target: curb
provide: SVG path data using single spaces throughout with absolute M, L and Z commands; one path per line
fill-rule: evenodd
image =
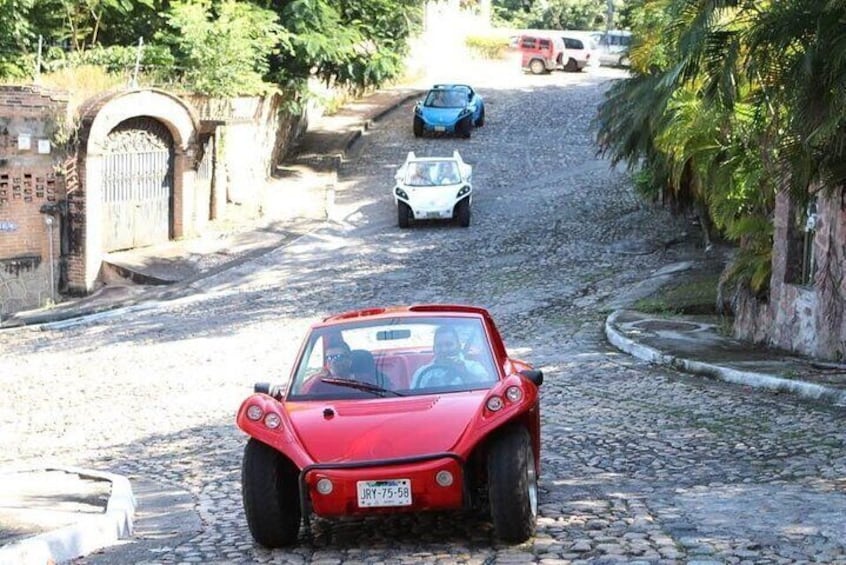
M 655 364 L 667 366 L 687 373 L 704 375 L 731 383 L 744 385 L 776 392 L 788 392 L 808 399 L 827 402 L 837 406 L 846 406 L 846 392 L 816 384 L 799 380 L 787 379 L 767 374 L 748 371 L 743 371 L 699 361 L 692 360 L 665 353 L 652 347 L 636 342 L 617 330 L 617 319 L 625 311 L 616 309 L 605 321 L 605 333 L 609 342 L 618 349 L 637 358 Z
M 121 538 L 132 535 L 135 501 L 129 481 L 125 477 L 111 473 L 94 471 L 72 467 L 50 467 L 39 470 L 50 471 L 62 471 L 92 479 L 111 481 L 111 493 L 105 511 L 102 515 L 93 516 L 83 522 L 64 527 L 4 546 L 0 550 L 0 565 L 40 564 L 68 561 L 113 544 Z

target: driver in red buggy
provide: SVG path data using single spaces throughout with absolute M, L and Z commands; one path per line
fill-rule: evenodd
M 327 346 L 324 357 L 325 361 L 324 370 L 313 378 L 307 388 L 308 393 L 323 393 L 348 390 L 332 383 L 331 380 L 348 381 L 355 381 L 386 388 L 386 379 L 382 373 L 378 371 L 372 354 L 366 350 L 352 350 L 348 344 L 340 339 L 333 339 Z
M 459 335 L 453 326 L 440 326 L 435 330 L 433 348 L 433 358 L 431 363 L 422 366 L 413 374 L 411 388 L 421 388 L 478 383 L 487 383 L 491 382 L 491 376 L 486 368 L 480 363 L 474 360 L 465 358 L 461 350 Z

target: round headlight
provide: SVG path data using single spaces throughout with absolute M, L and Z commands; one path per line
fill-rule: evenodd
M 322 478 L 316 483 L 316 488 L 319 493 L 323 495 L 327 495 L 331 493 L 333 489 L 333 485 L 330 479 L 326 478 Z
M 504 403 L 501 397 L 496 396 L 492 396 L 486 401 L 486 406 L 490 411 L 494 412 L 498 411 L 504 407 Z
M 515 386 L 510 386 L 506 391 L 506 396 L 508 400 L 515 403 L 520 401 L 523 397 L 523 392 L 519 387 Z
M 452 473 L 446 470 L 440 470 L 436 475 L 436 480 L 437 484 L 443 487 L 447 487 L 453 484 L 453 477 Z
M 246 415 L 248 419 L 253 421 L 257 421 L 261 419 L 263 415 L 263 411 L 261 407 L 254 404 L 249 406 L 246 412 Z
M 264 420 L 264 424 L 270 429 L 274 429 L 278 428 L 281 424 L 281 417 L 277 414 L 272 412 L 267 414 Z

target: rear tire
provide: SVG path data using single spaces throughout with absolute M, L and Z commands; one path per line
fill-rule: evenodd
M 538 59 L 534 59 L 530 61 L 529 68 L 532 73 L 537 75 L 539 74 L 543 74 L 546 72 L 546 68 L 542 60 Z
M 408 228 L 410 223 L 411 210 L 408 205 L 403 202 L 398 202 L 397 208 L 398 218 L 398 226 L 403 229 Z
M 485 120 L 485 110 L 484 106 L 480 109 L 480 114 L 478 119 L 475 124 L 476 127 L 480 127 L 484 126 Z
M 566 64 L 564 65 L 563 70 L 569 72 L 575 72 L 579 71 L 579 69 L 578 64 L 576 60 L 572 58 L 569 58 Z
M 469 202 L 469 198 L 466 198 L 457 204 L 456 212 L 456 216 L 459 226 L 466 228 L 470 226 L 471 214 Z
M 488 471 L 489 493 L 492 519 L 496 536 L 507 542 L 522 543 L 533 535 L 536 527 L 537 505 L 537 479 L 534 456 L 530 436 L 526 428 L 518 427 L 507 432 L 493 441 L 488 454 Z
M 423 134 L 423 122 L 421 118 L 415 116 L 413 122 L 413 132 L 415 137 L 421 137 Z
M 273 448 L 251 437 L 245 447 L 242 468 L 242 500 L 249 529 L 256 542 L 268 548 L 273 548 L 291 545 L 297 541 L 301 520 L 301 512 L 299 500 L 298 475 L 296 468 Z

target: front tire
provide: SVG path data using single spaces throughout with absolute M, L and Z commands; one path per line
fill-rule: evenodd
M 569 72 L 575 72 L 579 71 L 579 67 L 577 62 L 574 58 L 569 58 L 566 64 L 563 68 L 564 71 Z
M 408 228 L 410 223 L 411 210 L 409 206 L 403 202 L 398 202 L 397 208 L 398 218 L 398 226 L 403 229 Z
M 471 137 L 472 121 L 473 120 L 472 115 L 462 119 L 458 124 L 456 129 L 460 136 L 466 139 Z
M 301 520 L 297 474 L 296 468 L 278 452 L 269 446 L 251 437 L 245 447 L 242 468 L 242 500 L 249 529 L 256 542 L 268 548 L 284 547 L 295 543 L 298 536 Z
M 479 117 L 475 123 L 476 127 L 480 127 L 484 126 L 485 120 L 485 110 L 484 106 L 480 109 L 480 113 Z
M 423 134 L 423 122 L 421 118 L 416 115 L 413 120 L 413 132 L 415 137 L 421 137 Z
M 471 215 L 469 202 L 469 198 L 465 198 L 465 199 L 458 203 L 456 211 L 456 216 L 459 226 L 466 228 L 470 226 Z
M 537 477 L 533 450 L 529 433 L 525 428 L 519 427 L 511 430 L 494 440 L 488 454 L 488 474 L 491 514 L 496 535 L 505 542 L 522 543 L 534 535 L 537 513 Z

